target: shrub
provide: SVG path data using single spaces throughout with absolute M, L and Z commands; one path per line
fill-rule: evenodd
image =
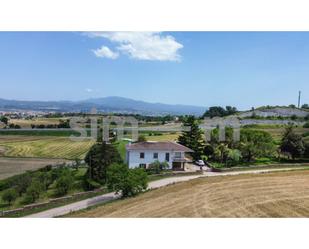
M 306 122 L 303 126 L 303 128 L 309 128 L 309 122 Z
M 214 154 L 214 147 L 210 144 L 206 144 L 204 148 L 204 155 L 206 155 L 208 157 L 212 157 Z
M 231 166 L 237 165 L 242 158 L 241 152 L 239 150 L 235 149 L 231 149 L 230 151 L 229 149 L 228 156 L 228 164 Z
M 108 189 L 112 191 L 116 191 L 116 193 L 121 193 L 123 197 L 128 197 L 136 195 L 141 192 L 147 189 L 148 182 L 148 178 L 146 173 L 142 168 L 129 169 L 126 165 L 122 164 L 113 164 L 108 168 L 107 173 L 107 183 Z
M 20 175 L 20 176 L 17 182 L 16 189 L 17 192 L 19 196 L 20 196 L 28 190 L 26 189 L 30 186 L 32 177 L 31 178 L 31 173 L 27 172 L 27 173 Z
M 101 184 L 91 179 L 86 176 L 85 176 L 83 180 L 83 189 L 86 190 L 92 190 L 97 189 L 101 187 Z
M 169 168 L 169 164 L 166 162 L 159 162 L 157 159 L 156 161 L 150 164 L 149 165 L 147 169 L 147 172 L 153 174 L 159 174 L 163 171 Z
M 11 203 L 15 201 L 17 197 L 17 193 L 15 189 L 12 188 L 10 189 L 5 190 L 3 194 L 2 195 L 2 200 L 6 202 L 10 205 L 11 205 Z
M 291 120 L 297 120 L 297 118 L 298 118 L 295 114 L 291 116 Z
M 303 139 L 300 135 L 296 134 L 294 130 L 294 126 L 291 125 L 287 127 L 283 135 L 281 142 L 280 148 L 281 152 L 290 154 L 292 157 L 292 159 L 295 159 L 296 157 L 300 157 L 304 154 L 305 150 L 305 145 Z
M 74 182 L 74 180 L 71 174 L 70 173 L 66 173 L 57 180 L 56 179 L 55 188 L 55 195 L 58 196 L 62 196 L 66 195 L 71 188 Z
M 305 148 L 304 157 L 309 158 L 309 142 L 306 142 L 305 144 Z

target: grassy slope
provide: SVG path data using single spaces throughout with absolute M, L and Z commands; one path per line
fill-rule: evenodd
M 244 175 L 215 177 L 203 178 L 173 185 L 163 188 L 147 192 L 136 197 L 117 201 L 80 212 L 68 215 L 72 217 L 309 217 L 309 171 L 297 171 L 293 172 L 283 172 L 255 175 Z

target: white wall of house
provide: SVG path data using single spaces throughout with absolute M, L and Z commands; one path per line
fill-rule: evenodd
M 140 167 L 140 164 L 146 164 L 146 167 L 157 160 L 161 162 L 165 162 L 165 157 L 166 153 L 169 153 L 169 158 L 170 156 L 168 163 L 170 168 L 172 168 L 172 163 L 174 158 L 177 157 L 184 158 L 184 152 L 168 151 L 162 151 L 144 150 L 136 151 L 138 150 L 133 150 L 131 151 L 127 151 L 126 158 L 129 168 L 133 168 Z M 158 153 L 158 159 L 154 158 L 154 153 Z M 140 158 L 140 153 L 144 153 L 144 158 Z

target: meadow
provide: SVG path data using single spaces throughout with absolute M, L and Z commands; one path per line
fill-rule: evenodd
M 280 141 L 285 130 L 285 126 L 270 125 L 266 126 L 260 125 L 255 125 L 247 128 L 245 129 L 260 130 L 265 131 L 271 134 L 271 135 L 276 142 Z M 297 127 L 295 127 L 295 133 L 301 135 L 302 135 L 307 132 L 309 132 L 309 128 Z

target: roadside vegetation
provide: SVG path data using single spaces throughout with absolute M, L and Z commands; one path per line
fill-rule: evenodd
M 75 167 L 69 167 L 64 164 L 54 166 L 49 166 L 33 171 L 28 171 L 25 173 L 7 178 L 0 181 L 0 210 L 3 210 L 17 208 L 34 203 L 43 202 L 49 199 L 54 198 L 62 197 L 66 195 L 84 191 L 85 189 L 83 178 L 87 169 L 84 165 L 75 165 Z

